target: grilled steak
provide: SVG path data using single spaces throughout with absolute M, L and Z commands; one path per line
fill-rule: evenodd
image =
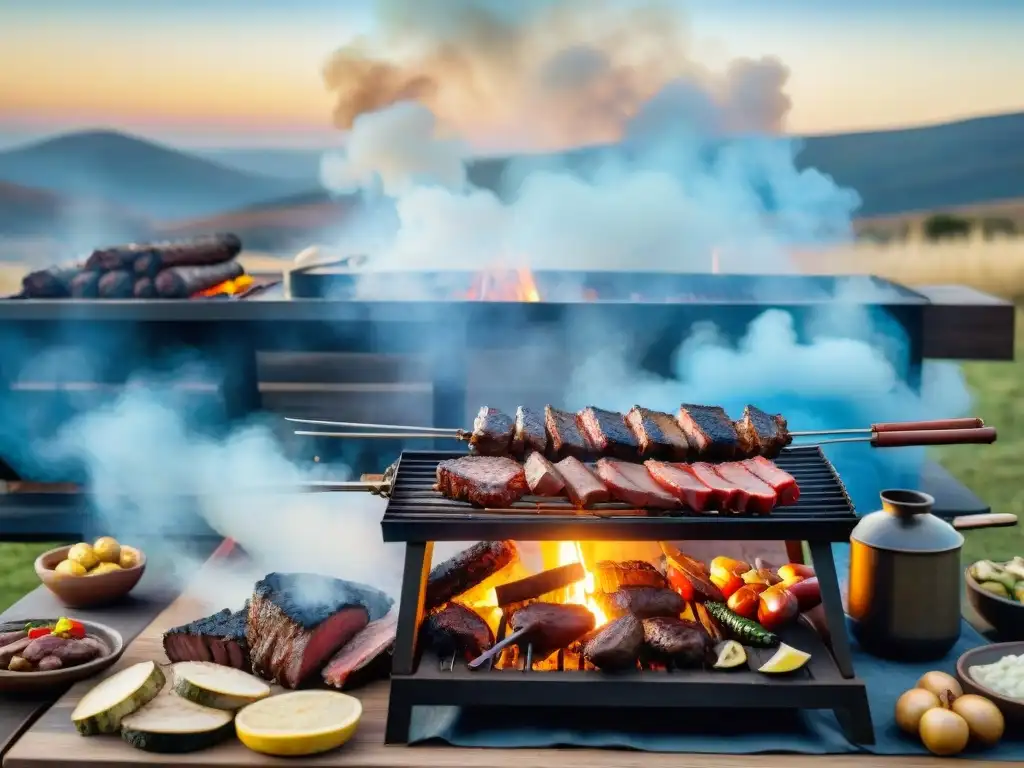
M 594 616 L 585 606 L 574 604 L 562 604 L 533 602 L 514 612 L 509 621 L 512 631 L 527 630 L 517 644 L 522 648 L 532 645 L 532 654 L 534 662 L 544 660 L 553 653 L 568 646 L 594 628 L 595 622 Z
M 479 542 L 433 567 L 429 575 L 426 590 L 425 609 L 429 611 L 446 603 L 471 589 L 518 559 L 518 549 L 512 540 Z
M 677 422 L 700 457 L 712 460 L 727 460 L 736 457 L 739 447 L 739 438 L 735 426 L 722 407 L 690 404 L 682 404 L 677 415 Z
M 486 621 L 471 609 L 459 603 L 452 602 L 431 612 L 425 619 L 422 630 L 424 638 L 439 656 L 445 657 L 454 654 L 461 654 L 468 662 L 493 646 L 495 637 Z
M 644 650 L 653 658 L 672 663 L 681 667 L 700 667 L 708 661 L 711 650 L 710 637 L 700 625 L 693 622 L 667 617 L 656 617 L 643 620 Z
M 639 449 L 637 439 L 626 423 L 623 414 L 590 406 L 582 409 L 576 417 L 581 430 L 596 453 L 602 456 L 612 456 L 624 459 L 637 459 Z
M 690 449 L 689 441 L 674 417 L 669 414 L 651 410 L 635 405 L 626 415 L 625 420 L 637 440 L 639 457 L 644 458 L 661 458 L 682 461 L 688 457 Z
M 170 662 L 189 661 L 200 661 L 213 662 L 249 672 L 250 665 L 246 633 L 248 608 L 235 612 L 225 609 L 209 616 L 169 630 L 163 634 L 163 648 Z
M 586 458 L 591 451 L 591 447 L 580 431 L 575 414 L 570 413 L 556 409 L 549 405 L 545 405 L 544 414 L 546 431 L 549 438 L 549 454 L 552 459 L 557 461 L 566 457 Z
M 519 405 L 516 411 L 512 443 L 512 450 L 515 455 L 520 456 L 532 451 L 546 453 L 548 440 L 545 424 L 544 412 Z
M 524 465 L 527 484 L 532 494 L 540 496 L 560 496 L 565 488 L 565 484 L 560 474 L 551 462 L 539 452 L 533 451 L 529 456 Z
M 612 593 L 595 593 L 595 598 L 602 609 L 609 617 L 617 618 L 629 614 L 635 615 L 641 619 L 662 616 L 666 617 L 677 616 L 686 609 L 686 601 L 674 591 L 666 587 L 636 586 L 624 586 Z
M 710 490 L 709 508 L 728 510 L 734 509 L 739 490 L 715 471 L 715 465 L 702 462 L 698 462 L 689 465 L 689 471 Z
M 464 501 L 486 507 L 509 507 L 527 493 L 528 487 L 523 467 L 513 459 L 507 457 L 489 456 L 467 456 L 443 461 L 437 465 L 435 489 L 450 499 Z
M 635 668 L 644 643 L 644 630 L 641 621 L 633 615 L 626 615 L 598 629 L 584 646 L 583 656 L 601 670 L 622 670 Z
M 393 610 L 384 617 L 368 624 L 354 636 L 328 661 L 323 670 L 322 677 L 325 683 L 340 689 L 379 677 L 385 677 L 390 672 L 390 661 L 397 630 L 397 611 Z
M 513 419 L 497 409 L 483 405 L 474 420 L 472 433 L 469 442 L 470 450 L 478 455 L 489 456 L 504 456 L 508 454 L 511 446 L 513 431 L 515 425 Z
M 660 509 L 674 509 L 680 506 L 679 500 L 663 489 L 653 480 L 644 466 L 613 459 L 601 458 L 596 465 L 598 475 L 615 499 L 639 508 Z
M 770 486 L 776 494 L 778 505 L 789 505 L 794 504 L 799 500 L 800 492 L 797 482 L 790 474 L 781 469 L 768 459 L 761 456 L 757 456 L 740 463 L 744 468 Z
M 650 563 L 642 560 L 614 561 L 606 560 L 597 562 L 595 569 L 598 589 L 607 593 L 612 593 L 624 586 L 666 587 L 665 577 Z
M 316 574 L 296 573 L 272 573 L 256 583 L 250 603 L 247 625 L 247 640 L 254 672 L 288 688 L 295 688 L 323 665 L 329 657 L 342 647 L 369 623 L 385 616 L 394 605 L 390 597 L 372 587 Z
M 736 511 L 760 514 L 768 514 L 775 505 L 776 497 L 774 490 L 766 483 L 748 471 L 740 463 L 726 463 L 715 466 L 717 473 L 725 480 L 737 489 L 737 494 L 733 504 Z
M 738 435 L 741 455 L 748 456 L 763 455 L 775 457 L 791 441 L 785 420 L 781 415 L 772 415 L 752 405 L 747 404 L 744 409 L 741 419 L 734 423 Z
M 694 511 L 699 512 L 704 511 L 711 500 L 712 490 L 696 476 L 690 467 L 685 464 L 675 464 L 651 460 L 647 460 L 644 465 L 652 479 L 663 489 Z
M 575 506 L 585 508 L 610 499 L 609 491 L 593 472 L 575 457 L 569 456 L 557 463 L 555 467 L 564 481 L 567 494 Z

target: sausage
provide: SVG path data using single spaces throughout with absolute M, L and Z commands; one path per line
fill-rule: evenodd
M 226 281 L 236 279 L 244 275 L 244 269 L 238 261 L 228 261 L 223 263 L 199 266 L 182 266 L 165 269 L 158 273 L 154 279 L 154 285 L 159 298 L 176 299 L 186 299 L 199 292 L 206 290 Z
M 53 655 L 60 659 L 65 667 L 77 666 L 88 662 L 100 657 L 101 653 L 98 647 L 94 644 L 86 642 L 83 640 L 70 640 L 66 644 L 59 647 L 53 651 Z
M 67 644 L 72 641 L 56 635 L 50 634 L 31 640 L 28 645 L 21 654 L 24 658 L 34 664 L 39 662 L 44 656 L 57 654 L 58 650 Z
M 72 278 L 70 285 L 70 290 L 72 298 L 98 298 L 99 284 L 101 273 L 94 271 L 84 271 Z
M 0 669 L 6 668 L 13 657 L 25 650 L 32 641 L 28 637 L 23 638 L 0 648 Z
M 16 631 L 0 632 L 0 648 L 1 648 L 18 640 L 25 638 L 28 634 L 26 630 L 20 630 Z
M 74 262 L 67 264 L 55 265 L 42 270 L 34 271 L 26 275 L 22 280 L 23 291 L 28 298 L 67 298 L 71 296 L 71 282 L 83 269 L 83 263 Z
M 434 567 L 430 572 L 426 589 L 425 610 L 431 610 L 438 607 L 473 588 L 511 563 L 518 559 L 518 549 L 512 540 L 479 542 Z
M 110 655 L 111 650 L 104 641 L 97 637 L 93 636 L 87 636 L 87 637 L 77 640 L 78 643 L 91 645 L 95 647 L 99 657 L 104 657 Z
M 134 285 L 134 279 L 131 273 L 125 270 L 118 270 L 104 273 L 98 282 L 98 298 L 113 299 L 132 298 Z
M 154 277 L 162 270 L 175 267 L 211 265 L 229 261 L 238 255 L 242 249 L 242 243 L 235 234 L 217 234 L 211 236 L 199 237 L 185 241 L 154 244 L 134 258 L 134 272 L 140 276 Z
M 61 659 L 52 655 L 50 656 L 46 656 L 41 659 L 37 665 L 38 671 L 51 671 L 59 669 L 63 667 Z

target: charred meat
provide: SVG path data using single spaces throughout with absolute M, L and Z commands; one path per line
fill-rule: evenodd
M 649 562 L 641 560 L 615 561 L 606 560 L 597 562 L 595 569 L 598 589 L 606 593 L 613 593 L 621 587 L 630 586 L 665 587 L 666 583 L 664 576 Z
M 511 506 L 529 491 L 525 473 L 521 464 L 508 457 L 488 456 L 466 456 L 441 462 L 437 465 L 435 489 L 451 499 L 465 501 L 481 506 L 502 508 Z
M 473 427 L 469 442 L 470 449 L 473 453 L 484 456 L 508 456 L 511 447 L 514 425 L 513 419 L 497 409 L 483 405 L 474 420 Z
M 546 404 L 544 411 L 545 426 L 549 440 L 550 457 L 556 461 L 570 456 L 578 458 L 586 458 L 591 451 L 591 446 L 580 431 L 575 414 L 556 409 Z
M 595 598 L 604 612 L 611 617 L 617 618 L 629 614 L 642 618 L 679 616 L 686 608 L 686 601 L 676 592 L 666 587 L 636 586 L 624 586 L 612 593 L 595 593 Z
M 527 484 L 532 494 L 540 496 L 560 496 L 565 489 L 565 483 L 555 466 L 541 453 L 534 451 L 529 456 L 524 465 Z
M 430 572 L 426 589 L 425 609 L 429 611 L 446 603 L 468 591 L 518 559 L 519 553 L 515 544 L 512 540 L 479 542 L 438 564 Z
M 254 673 L 293 689 L 322 667 L 328 659 L 373 620 L 381 619 L 392 609 L 393 601 L 380 591 L 368 586 L 316 574 L 298 573 L 272 573 L 256 583 L 249 607 L 247 626 L 247 639 Z
M 739 438 L 735 426 L 723 408 L 716 406 L 710 406 L 691 404 L 681 404 L 677 416 L 677 422 L 700 457 L 715 460 L 728 460 L 736 457 L 739 449 Z
M 673 496 L 690 509 L 696 512 L 702 512 L 707 508 L 712 496 L 712 491 L 703 481 L 698 478 L 689 465 L 647 460 L 644 465 L 651 477 L 660 487 Z
M 516 411 L 512 443 L 512 450 L 515 455 L 520 456 L 532 451 L 544 454 L 547 450 L 548 439 L 545 424 L 544 412 L 531 408 L 519 406 Z
M 424 638 L 440 657 L 461 654 L 468 662 L 493 646 L 495 637 L 486 621 L 471 609 L 461 604 L 453 602 L 431 612 L 424 621 L 423 628 Z
M 722 478 L 736 489 L 737 493 L 732 508 L 740 512 L 750 512 L 758 514 L 769 514 L 776 503 L 776 496 L 771 486 L 761 480 L 746 469 L 739 463 L 727 463 L 714 466 L 715 470 Z
M 738 434 L 741 456 L 759 456 L 776 457 L 782 449 L 791 442 L 786 421 L 781 415 L 772 415 L 752 405 L 747 404 L 744 409 L 742 417 L 734 423 Z
M 391 611 L 383 618 L 369 623 L 341 648 L 327 663 L 322 672 L 322 678 L 326 684 L 341 689 L 367 680 L 385 676 L 389 673 L 391 654 L 396 636 L 397 624 L 397 611 Z
M 639 457 L 644 458 L 657 458 L 682 461 L 688 457 L 690 450 L 689 441 L 674 417 L 669 414 L 644 408 L 640 406 L 634 406 L 626 415 L 625 420 L 637 440 Z
M 247 671 L 250 669 L 249 655 L 246 637 L 247 608 L 236 612 L 225 609 L 206 617 L 169 630 L 163 634 L 163 649 L 171 662 L 187 661 L 207 661 Z
M 525 630 L 518 643 L 522 649 L 532 645 L 533 661 L 542 661 L 555 652 L 568 646 L 592 630 L 595 624 L 594 615 L 585 606 L 574 604 L 564 604 L 533 602 L 514 612 L 509 623 L 513 631 Z
M 600 628 L 583 647 L 583 656 L 600 669 L 611 671 L 625 670 L 635 668 L 644 644 L 645 635 L 641 620 L 632 615 L 626 615 Z
M 581 430 L 597 454 L 603 456 L 612 456 L 624 459 L 637 459 L 639 449 L 637 439 L 626 423 L 623 414 L 590 406 L 580 411 L 576 417 Z
M 740 463 L 748 471 L 770 486 L 777 496 L 777 503 L 781 505 L 788 505 L 795 504 L 799 499 L 800 492 L 796 480 L 788 473 L 778 467 L 771 461 L 761 456 L 757 456 Z
M 656 509 L 674 509 L 680 506 L 679 500 L 659 486 L 652 478 L 644 466 L 613 459 L 601 458 L 596 465 L 598 475 L 615 499 L 639 508 Z
M 566 493 L 574 505 L 581 508 L 586 508 L 610 499 L 609 491 L 597 476 L 585 465 L 576 458 L 569 456 L 557 463 L 555 467 L 564 481 Z
M 643 620 L 644 650 L 653 658 L 663 662 L 669 662 L 679 667 L 692 668 L 702 667 L 708 660 L 711 649 L 710 637 L 700 625 L 693 622 L 667 617 L 656 617 Z

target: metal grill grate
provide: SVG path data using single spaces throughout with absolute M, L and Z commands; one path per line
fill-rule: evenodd
M 857 520 L 853 505 L 833 466 L 816 446 L 787 448 L 775 462 L 795 478 L 802 492 L 798 504 L 776 508 L 770 515 L 757 517 L 724 513 L 651 513 L 618 503 L 605 503 L 586 510 L 575 510 L 567 500 L 527 496 L 507 509 L 485 510 L 467 503 L 448 499 L 433 489 L 438 462 L 464 455 L 456 452 L 404 452 L 399 462 L 382 525 L 384 541 L 462 541 L 508 538 L 532 541 L 555 540 L 603 540 L 636 541 L 700 539 L 846 541 Z

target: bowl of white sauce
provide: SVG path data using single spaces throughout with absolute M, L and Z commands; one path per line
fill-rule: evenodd
M 990 699 L 999 707 L 1008 723 L 1024 726 L 1024 641 L 983 645 L 966 652 L 958 659 L 956 667 L 957 675 L 965 692 L 978 694 Z

